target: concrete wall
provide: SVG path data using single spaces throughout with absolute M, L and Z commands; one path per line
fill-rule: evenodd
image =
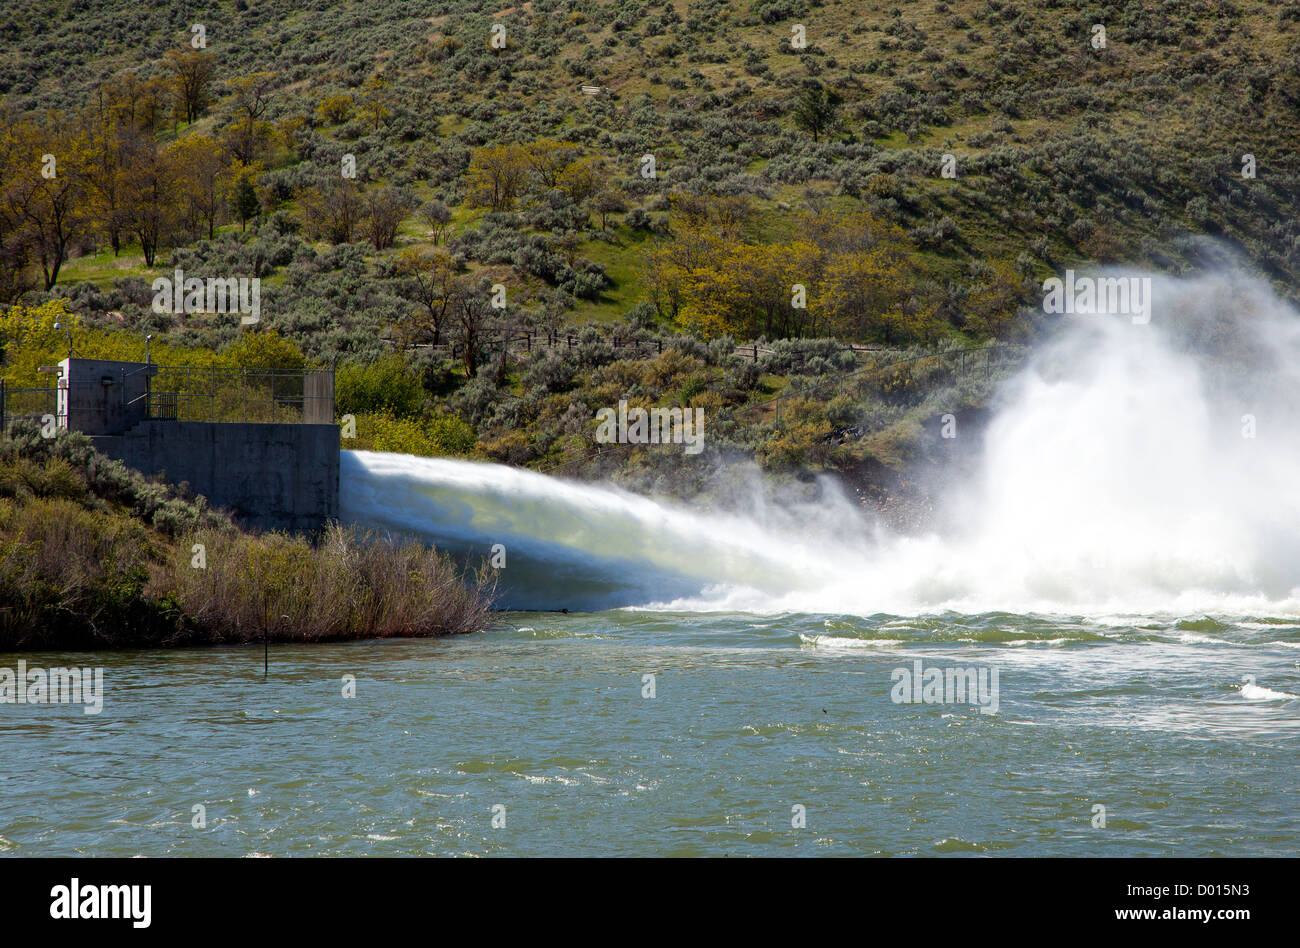
M 263 529 L 314 531 L 339 515 L 339 432 L 333 421 L 333 373 L 317 373 L 306 376 L 305 424 L 199 422 L 147 419 L 147 380 L 157 372 L 157 365 L 76 358 L 62 360 L 58 394 L 59 424 L 90 436 L 99 450 L 150 476 L 164 475 L 173 484 L 187 482 L 194 493 L 204 495 L 213 506 L 229 509 L 244 524 Z
M 131 362 L 72 358 L 62 360 L 59 364 L 62 370 L 58 384 L 58 416 L 60 426 L 92 435 L 121 433 L 146 417 L 146 378 L 157 372 L 157 366 Z
M 204 495 L 212 506 L 227 508 L 245 524 L 262 529 L 313 531 L 339 515 L 339 431 L 334 424 L 262 424 L 187 422 L 150 420 L 141 422 L 123 435 L 91 437 L 99 450 L 148 475 L 164 475 L 170 483 L 188 482 L 193 492 Z

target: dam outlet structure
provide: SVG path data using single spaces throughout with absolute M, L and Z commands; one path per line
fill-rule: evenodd
M 69 357 L 45 371 L 58 375 L 55 388 L 0 390 L 0 428 L 16 415 L 29 416 L 64 430 L 86 433 L 97 450 L 145 474 L 178 485 L 183 482 L 212 505 L 230 511 L 242 524 L 256 529 L 314 533 L 339 516 L 339 430 L 334 421 L 334 380 L 332 370 L 199 367 L 166 367 L 153 362 L 144 363 Z

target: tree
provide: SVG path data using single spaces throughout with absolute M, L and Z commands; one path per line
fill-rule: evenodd
M 367 221 L 368 235 L 377 250 L 383 250 L 392 246 L 395 241 L 398 228 L 408 212 L 415 203 L 415 198 L 407 189 L 389 187 L 371 189 L 365 196 L 365 210 Z
M 790 338 L 804 335 L 814 329 L 817 311 L 816 289 L 821 279 L 822 260 L 819 249 L 809 241 L 796 240 L 790 243 L 740 246 L 727 262 L 733 276 L 734 291 L 731 297 L 731 322 L 724 330 L 734 335 L 756 336 L 760 334 L 773 338 Z M 794 287 L 802 286 L 805 306 L 794 306 Z
M 820 135 L 834 126 L 837 121 L 842 100 L 837 92 L 825 89 L 819 81 L 807 80 L 798 93 L 792 108 L 792 113 L 796 126 L 812 134 L 815 142 L 819 141 Z
M 389 83 L 385 80 L 378 76 L 372 76 L 366 82 L 362 91 L 360 107 L 360 115 L 371 127 L 373 131 L 379 131 L 387 120 L 390 111 L 388 106 L 389 94 Z
M 49 363 L 58 351 L 66 352 L 66 330 L 83 328 L 80 316 L 68 311 L 65 299 L 54 299 L 36 306 L 26 306 L 19 302 L 0 314 L 0 356 L 4 360 L 6 380 L 20 384 L 34 384 L 38 378 L 37 367 Z
M 89 220 L 87 194 L 83 175 L 91 153 L 90 140 L 78 129 L 53 116 L 47 125 L 23 124 L 17 131 L 14 174 L 16 178 L 9 198 L 19 220 L 24 224 L 42 269 L 45 290 L 55 285 L 72 243 L 86 232 Z
M 305 191 L 302 199 L 304 228 L 310 236 L 327 239 L 334 243 L 351 243 L 355 238 L 365 212 L 365 201 L 359 187 L 354 179 L 329 178 L 322 186 Z
M 200 50 L 173 50 L 168 51 L 164 58 L 172 73 L 176 100 L 179 110 L 187 123 L 192 123 L 199 118 L 207 102 L 208 87 L 211 81 L 215 64 L 215 56 Z
M 440 244 L 452 217 L 451 209 L 442 201 L 438 199 L 432 199 L 421 206 L 420 214 L 432 230 L 435 244 Z
M 137 75 L 129 71 L 119 78 L 108 80 L 101 84 L 96 93 L 97 107 L 101 115 L 101 123 L 113 127 L 138 131 L 141 127 L 139 115 L 141 102 L 142 86 Z
M 741 225 L 748 212 L 746 200 L 741 197 L 720 197 L 712 195 L 677 195 L 672 198 L 673 225 L 671 240 L 657 243 L 645 253 L 645 276 L 649 300 L 661 317 L 677 320 L 687 307 L 699 312 L 698 289 L 712 280 L 706 270 L 729 257 L 740 243 Z
M 469 166 L 466 202 L 469 206 L 487 207 L 495 211 L 507 211 L 513 209 L 515 201 L 522 190 L 528 166 L 527 153 L 523 146 L 515 145 L 482 146 L 473 150 Z
M 277 331 L 259 331 L 255 329 L 244 330 L 239 340 L 223 353 L 233 366 L 245 368 L 263 368 L 293 370 L 303 369 L 306 361 L 303 353 L 293 341 L 282 337 Z
M 580 158 L 563 168 L 557 177 L 557 186 L 568 195 L 575 205 L 581 206 L 600 189 L 605 179 L 603 163 L 594 156 Z
M 146 265 L 152 267 L 158 251 L 174 225 L 178 180 L 177 170 L 168 152 L 159 148 L 151 136 L 140 136 L 132 143 L 128 152 L 124 186 L 128 226 L 140 242 Z
M 236 118 L 236 123 L 230 134 L 231 147 L 238 159 L 246 165 L 254 162 L 263 135 L 259 129 L 259 120 L 268 108 L 273 92 L 275 77 L 269 72 L 261 72 L 230 80 L 228 84 L 229 100 Z
M 611 214 L 620 213 L 626 210 L 624 196 L 620 190 L 611 186 L 607 186 L 593 195 L 590 202 L 593 209 L 599 216 L 602 231 L 608 230 L 608 219 Z
M 237 166 L 233 172 L 234 182 L 230 192 L 230 208 L 233 216 L 240 220 L 242 231 L 246 230 L 247 221 L 256 215 L 260 210 L 260 203 L 253 180 L 255 172 L 252 168 Z
M 560 186 L 560 179 L 564 172 L 580 156 L 581 148 L 576 143 L 542 139 L 524 146 L 527 164 L 543 188 L 552 189 Z
M 906 300 L 905 259 L 898 247 L 883 244 L 873 248 L 852 250 L 835 255 L 827 263 L 823 294 L 836 332 L 851 338 L 877 336 L 888 346 L 919 334 L 919 323 L 910 319 L 904 307 Z
M 86 116 L 90 142 L 88 158 L 83 172 L 90 204 L 90 213 L 101 233 L 107 237 L 115 257 L 120 253 L 123 235 L 128 225 L 124 196 L 125 157 L 130 141 L 139 134 L 135 126 L 133 114 L 134 104 L 123 98 L 118 98 L 113 89 L 101 85 L 96 98 L 96 107 Z M 128 76 L 127 90 L 133 88 L 133 76 Z
M 738 235 L 715 226 L 705 208 L 696 213 L 681 214 L 681 219 L 674 227 L 672 239 L 657 244 L 646 252 L 644 276 L 649 300 L 660 316 L 675 321 L 696 300 L 701 280 L 706 278 L 705 269 L 730 255 L 738 241 Z
M 994 337 L 1007 335 L 1015 325 L 1016 316 L 1024 302 L 1023 279 L 1017 275 L 1011 261 L 1000 260 L 982 267 L 966 298 L 964 310 L 965 328 L 983 335 Z
M 210 240 L 214 235 L 218 217 L 227 203 L 226 198 L 229 188 L 230 170 L 223 160 L 218 143 L 209 136 L 201 134 L 187 134 L 170 145 L 171 158 L 178 169 L 179 187 L 182 198 L 181 217 L 192 238 L 205 232 Z
M 549 247 L 563 255 L 568 266 L 576 269 L 578 252 L 584 237 L 578 232 L 571 231 L 552 237 L 549 243 Z
M 24 127 L 10 108 L 0 105 L 0 300 L 15 300 L 29 288 L 27 273 L 30 257 L 29 231 L 21 209 L 20 167 L 28 150 L 22 131 Z
M 707 230 L 726 240 L 734 241 L 739 239 L 741 231 L 751 212 L 748 199 L 742 196 L 726 196 L 710 194 L 680 194 L 672 197 L 672 210 L 683 219 L 689 228 Z
M 306 117 L 300 114 L 285 115 L 275 123 L 275 136 L 287 151 L 300 156 L 304 145 L 310 140 L 310 126 Z
M 672 238 L 647 250 L 645 276 L 649 301 L 665 316 L 708 338 L 722 335 L 784 337 L 833 332 L 852 338 L 883 337 L 886 342 L 931 338 L 935 323 L 933 309 L 910 301 L 907 295 L 905 241 L 902 231 L 865 211 L 851 212 L 824 210 L 805 215 L 797 230 L 808 237 L 771 245 L 745 243 L 741 224 L 747 211 L 743 201 L 706 195 L 677 202 Z
M 339 413 L 383 413 L 398 417 L 418 416 L 424 400 L 424 392 L 419 377 L 410 368 L 400 354 L 391 352 L 368 364 L 347 364 L 337 371 L 335 381 L 336 406 Z
M 147 80 L 139 86 L 139 93 L 136 112 L 138 130 L 150 135 L 157 133 L 166 116 L 169 104 L 173 102 L 173 91 L 166 78 L 158 75 Z
M 325 121 L 331 124 L 338 125 L 348 120 L 354 104 L 353 99 L 350 95 L 339 93 L 324 96 L 317 105 L 317 113 Z
M 452 307 L 459 341 L 463 347 L 462 360 L 468 378 L 476 377 L 480 340 L 482 333 L 493 317 L 494 311 L 490 305 L 490 287 L 486 279 L 475 285 L 471 283 L 471 278 L 466 277 L 456 280 Z
M 402 293 L 421 305 L 424 310 L 422 316 L 414 319 L 404 334 L 413 342 L 427 340 L 437 346 L 441 341 L 442 333 L 457 292 L 457 267 L 447 250 L 440 248 L 433 251 L 406 250 L 396 260 L 396 272 L 406 278 Z

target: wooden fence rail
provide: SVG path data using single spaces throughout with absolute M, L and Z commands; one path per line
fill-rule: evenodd
M 505 336 L 505 344 L 530 353 L 535 349 L 553 348 L 569 351 L 580 345 L 579 335 L 571 332 L 549 332 L 523 331 Z M 665 347 L 662 338 L 651 341 L 619 342 L 604 340 L 616 350 L 648 355 L 661 354 Z M 447 352 L 452 359 L 459 358 L 463 350 L 463 343 L 456 341 L 441 341 L 437 343 L 410 344 L 399 347 L 408 351 L 429 350 Z M 733 346 L 734 354 L 749 358 L 756 363 L 761 355 L 775 352 L 774 347 L 754 344 Z M 870 353 L 897 351 L 888 347 L 851 344 L 835 348 L 835 352 L 850 352 L 857 356 Z M 502 334 L 498 332 L 481 334 L 478 348 L 485 351 L 502 345 Z M 395 342 L 385 339 L 384 343 L 397 347 Z

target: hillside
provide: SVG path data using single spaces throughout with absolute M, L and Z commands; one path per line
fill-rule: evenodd
M 157 312 L 150 281 L 173 274 L 263 280 L 259 331 L 276 330 L 314 361 L 362 367 L 395 350 L 423 387 L 424 403 L 396 413 L 427 421 L 451 414 L 473 427 L 479 455 L 545 467 L 578 461 L 593 411 L 628 388 L 587 381 L 619 354 L 577 357 L 565 383 L 524 390 L 539 357 L 492 342 L 504 335 L 599 327 L 587 344 L 674 339 L 683 353 L 715 341 L 833 338 L 897 350 L 1024 339 L 1041 324 L 1041 280 L 1064 267 L 1118 261 L 1175 273 L 1206 262 L 1206 235 L 1233 249 L 1293 298 L 1300 274 L 1300 166 L 1292 149 L 1300 113 L 1300 2 L 837 2 L 531 2 L 509 7 L 463 2 L 215 2 L 182 13 L 115 2 L 61 3 L 15 0 L 0 17 L 0 93 L 6 113 L 0 231 L 5 298 L 34 306 L 59 298 L 91 328 L 156 335 L 182 348 L 224 350 L 248 331 L 227 314 Z M 773 430 L 742 431 L 731 446 L 775 466 L 852 467 L 867 457 L 894 465 L 904 422 L 851 399 L 788 452 L 775 449 Z M 718 356 L 685 373 L 691 391 L 734 409 L 799 389 L 801 375 L 844 374 L 861 362 L 761 366 L 760 377 L 727 387 L 723 375 L 747 372 Z M 882 430 L 893 433 L 847 460 L 808 457 L 844 428 Z M 58 155 L 67 173 L 53 184 L 34 178 L 42 154 Z M 651 402 L 682 395 L 682 380 L 639 390 Z M 923 391 L 902 408 L 934 404 Z M 497 284 L 505 310 L 488 305 Z

